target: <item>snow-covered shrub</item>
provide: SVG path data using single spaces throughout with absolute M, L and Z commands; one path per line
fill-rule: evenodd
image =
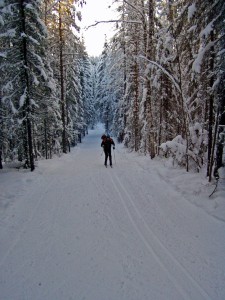
M 189 169 L 194 169 L 198 171 L 203 165 L 205 161 L 207 152 L 208 135 L 207 131 L 202 128 L 201 124 L 195 123 L 194 125 L 189 127 L 189 137 L 188 142 L 179 135 L 175 137 L 172 141 L 168 141 L 160 145 L 160 155 L 168 158 L 172 158 L 174 163 L 181 166 L 185 166 L 188 164 Z
M 224 175 L 225 171 L 225 125 L 220 125 L 219 128 L 219 134 L 217 142 L 216 151 L 216 156 L 214 172 L 214 176 L 217 178 L 224 178 L 225 176 L 223 175 L 221 176 L 222 172 Z
M 128 147 L 129 142 L 130 144 L 131 138 L 131 132 L 126 132 L 125 136 L 124 137 L 124 146 L 127 147 Z
M 186 145 L 186 141 L 179 135 L 172 140 L 173 141 L 168 141 L 160 145 L 160 155 L 162 155 L 166 157 L 167 158 L 172 157 L 175 164 L 175 161 L 178 165 L 182 165 L 185 166 L 186 162 L 186 150 L 187 146 Z

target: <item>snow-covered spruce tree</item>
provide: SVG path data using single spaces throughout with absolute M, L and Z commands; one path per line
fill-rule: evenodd
M 125 14 L 123 22 L 124 30 L 124 38 L 126 58 L 126 88 L 124 96 L 124 101 L 126 104 L 127 109 L 126 109 L 125 124 L 126 122 L 124 142 L 127 146 L 136 151 L 138 151 L 140 146 L 140 140 L 141 138 L 139 112 L 140 114 L 140 99 L 141 97 L 140 80 L 141 71 L 138 58 L 140 54 L 143 54 L 144 45 L 142 21 L 140 20 L 142 17 L 142 1 L 135 0 L 131 1 L 124 1 L 124 6 L 123 10 Z
M 127 64 L 126 47 L 127 47 L 126 40 L 126 26 L 125 1 L 122 1 L 121 5 L 117 6 L 117 10 L 120 14 L 120 22 L 117 26 L 117 32 L 114 36 L 111 45 L 111 63 L 113 67 L 114 72 L 113 73 L 113 77 L 111 77 L 113 91 L 116 91 L 115 100 L 116 98 L 116 104 L 114 114 L 113 125 L 112 129 L 114 134 L 117 138 L 119 142 L 124 142 L 126 124 L 127 120 L 127 113 L 129 108 L 126 102 L 126 96 L 125 96 L 127 84 L 127 67 L 126 69 Z
M 66 83 L 67 71 L 69 75 L 72 67 L 73 69 L 73 62 L 75 61 L 73 58 L 76 53 L 76 49 L 73 48 L 74 43 L 71 43 L 71 37 L 73 36 L 75 41 L 79 42 L 76 38 L 74 32 L 79 29 L 77 22 L 80 18 L 80 13 L 77 8 L 78 1 L 68 0 L 69 1 L 64 0 L 54 1 L 53 0 L 48 2 L 49 8 L 49 13 L 47 16 L 48 29 L 50 34 L 49 44 L 51 56 L 51 66 L 53 70 L 54 74 L 54 78 L 56 79 L 58 88 L 57 92 L 57 96 L 59 99 L 61 110 L 61 120 L 62 124 L 61 129 L 61 138 L 62 150 L 65 154 L 69 147 L 69 141 L 71 137 L 71 125 L 68 119 L 68 108 L 66 100 L 67 94 L 67 90 L 68 85 Z M 79 3 L 83 3 L 83 1 L 79 1 Z
M 215 161 L 215 153 L 216 139 L 221 140 L 219 132 L 224 129 L 219 124 L 224 125 L 223 121 L 224 105 L 224 71 L 225 73 L 224 65 L 225 53 L 224 55 L 225 37 L 224 23 L 225 21 L 225 5 L 224 1 L 206 1 L 206 3 L 201 3 L 197 8 L 196 14 L 199 15 L 199 10 L 205 8 L 205 17 L 201 20 L 199 30 L 200 46 L 197 56 L 193 64 L 193 70 L 200 75 L 203 73 L 207 77 L 204 77 L 208 92 L 207 97 L 206 95 L 208 126 L 208 155 L 207 174 L 211 182 L 213 166 Z M 218 149 L 217 150 L 217 155 L 220 155 Z M 215 169 L 218 170 L 217 162 Z
M 156 9 L 158 17 L 157 21 L 155 38 L 156 48 L 156 54 L 155 61 L 158 65 L 154 65 L 154 77 L 152 81 L 156 108 L 157 113 L 155 117 L 156 122 L 157 134 L 156 142 L 157 146 L 157 153 L 159 154 L 160 144 L 171 139 L 178 135 L 182 135 L 183 128 L 182 124 L 184 121 L 183 104 L 181 95 L 181 91 L 179 83 L 179 76 L 177 67 L 178 63 L 177 55 L 173 33 L 174 20 L 173 5 L 173 1 L 164 1 L 160 4 L 157 4 Z M 156 100 L 160 98 L 160 102 Z
M 70 145 L 75 146 L 77 143 L 79 133 L 80 134 L 83 124 L 79 127 L 80 119 L 83 119 L 82 108 L 82 101 L 80 75 L 80 67 L 78 61 L 78 46 L 73 41 L 73 46 L 71 45 L 70 51 L 73 51 L 74 55 L 71 54 L 67 59 L 66 74 L 65 86 L 66 94 L 65 99 L 66 97 L 66 107 L 67 133 L 68 145 L 70 149 Z
M 36 112 L 38 121 L 35 123 L 38 133 L 35 137 L 35 153 L 36 157 L 41 156 L 45 157 L 46 159 L 51 158 L 53 154 L 59 154 L 60 150 L 59 135 L 61 125 L 60 114 L 60 110 L 59 101 L 57 95 L 57 87 L 56 82 L 53 71 L 51 67 L 52 54 L 50 53 L 49 40 L 49 35 L 47 31 L 47 37 L 44 41 L 41 54 L 43 62 L 45 69 L 46 75 L 48 79 L 45 84 L 40 87 L 38 91 L 41 96 L 41 102 Z M 45 24 L 46 28 L 48 27 L 48 17 L 50 13 L 52 6 L 52 0 L 43 0 L 41 6 L 42 14 L 42 18 Z
M 82 99 L 81 97 L 84 112 L 83 117 L 83 125 L 82 129 L 84 134 L 88 132 L 87 131 L 88 127 L 93 127 L 94 123 L 95 125 L 96 113 L 94 108 L 93 87 L 94 82 L 91 78 L 91 74 L 92 68 L 91 62 L 85 50 L 85 46 L 82 42 L 79 47 L 79 55 L 80 73 L 81 93 Z
M 81 141 L 81 137 L 86 134 L 85 133 L 87 125 L 84 118 L 85 112 L 84 102 L 85 98 L 85 87 L 83 83 L 84 82 L 83 61 L 84 52 L 83 47 L 72 31 L 69 33 L 68 31 L 66 46 L 66 51 L 68 52 L 64 53 L 65 59 L 65 91 L 66 109 L 66 113 L 67 139 L 69 150 L 71 145 L 76 145 L 77 141 Z
M 105 125 L 105 129 L 108 134 L 110 128 L 109 118 L 111 113 L 110 111 L 109 100 L 110 94 L 109 96 L 108 85 L 108 80 L 109 78 L 107 72 L 107 61 L 109 49 L 108 43 L 105 39 L 104 47 L 97 66 L 97 87 L 96 102 L 95 106 L 97 109 L 99 117 L 99 120 Z
M 209 133 L 209 141 L 212 136 L 212 126 L 216 123 L 214 118 L 216 110 L 215 91 L 210 88 L 215 87 L 215 83 L 220 81 L 215 79 L 215 73 L 218 69 L 214 55 L 214 51 L 217 43 L 215 37 L 220 35 L 217 30 L 216 25 L 221 24 L 221 16 L 219 10 L 214 9 L 220 5 L 220 12 L 223 7 L 222 2 L 218 1 L 209 3 L 206 5 L 205 1 L 198 1 L 198 3 L 190 3 L 190 1 L 184 1 L 173 5 L 173 9 L 170 18 L 171 25 L 169 26 L 170 42 L 173 46 L 170 56 L 170 65 L 169 72 L 173 79 L 172 91 L 178 101 L 174 111 L 178 113 L 179 127 L 177 133 L 178 134 L 173 143 L 166 144 L 166 150 L 175 158 L 186 165 L 187 169 L 193 166 L 198 169 L 206 162 L 206 150 L 213 148 L 213 141 L 207 143 L 207 130 Z M 209 165 L 211 154 L 211 150 L 208 151 L 208 163 Z M 178 84 L 178 90 L 173 88 Z M 165 42 L 162 47 L 165 49 Z M 163 65 L 163 61 L 159 64 Z
M 93 130 L 95 124 L 98 122 L 98 114 L 96 109 L 97 89 L 97 70 L 98 58 L 94 57 L 91 57 L 90 60 L 90 77 L 89 81 L 90 89 L 91 87 L 90 93 L 91 109 L 93 109 L 93 112 L 91 120 L 90 126 Z
M 10 110 L 11 117 L 14 121 L 13 132 L 13 145 L 11 152 L 14 150 L 18 153 L 18 158 L 21 160 L 25 159 L 31 170 L 34 170 L 34 147 L 36 131 L 36 109 L 40 106 L 42 95 L 38 92 L 45 87 L 48 79 L 42 55 L 44 52 L 43 47 L 43 43 L 46 37 L 46 29 L 44 24 L 41 19 L 41 9 L 42 1 L 10 0 L 6 0 L 2 9 L 4 16 L 4 26 L 2 30 L 1 36 L 3 40 L 5 58 L 1 65 L 1 70 L 4 74 L 4 81 L 1 88 L 3 96 L 2 101 Z
M 122 97 L 121 89 L 123 86 L 120 75 L 118 68 L 117 70 L 118 62 L 117 57 L 114 53 L 112 47 L 111 49 L 111 44 L 109 44 L 108 53 L 106 61 L 106 66 L 105 79 L 104 84 L 105 82 L 105 96 L 103 100 L 103 115 L 104 121 L 106 125 L 106 129 L 112 134 L 116 136 L 115 126 L 114 125 L 116 121 L 116 117 L 118 104 L 118 99 Z
M 150 153 L 151 158 L 154 158 L 156 151 L 156 134 L 157 130 L 155 122 L 155 116 L 153 100 L 154 99 L 153 92 L 152 83 L 152 79 L 153 71 L 152 73 L 153 66 L 149 64 L 149 61 L 155 61 L 155 44 L 154 40 L 155 24 L 155 1 L 149 0 L 146 4 L 146 8 L 143 2 L 142 5 L 142 22 L 143 32 L 144 48 L 143 54 L 146 58 L 145 63 L 142 68 L 145 68 L 145 72 L 143 74 L 144 81 L 142 89 L 143 89 L 142 96 L 140 114 L 140 120 L 142 120 L 141 141 L 140 150 L 146 153 Z
M 218 104 L 217 116 L 218 116 L 217 120 L 218 126 L 217 124 L 218 130 L 214 132 L 217 134 L 216 139 L 216 150 L 215 165 L 213 173 L 216 178 L 220 178 L 220 169 L 221 167 L 225 168 L 224 154 L 225 152 L 225 96 L 224 98 L 225 92 L 225 29 L 223 19 L 225 6 L 222 0 L 217 7 L 217 8 L 221 13 L 220 17 L 217 21 L 217 29 L 219 33 L 220 31 L 219 48 L 221 50 L 215 52 L 216 59 L 217 65 L 217 78 L 219 74 L 220 76 L 219 80 L 216 79 L 214 89 L 216 91 Z
M 85 136 L 86 133 L 88 133 L 88 127 L 92 125 L 92 118 L 95 119 L 95 114 L 93 105 L 92 90 L 92 83 L 90 79 L 91 65 L 90 61 L 86 53 L 83 43 L 78 44 L 74 45 L 74 49 L 76 49 L 76 54 L 73 63 L 70 65 L 73 67 L 68 69 L 67 84 L 67 105 L 70 115 L 70 119 L 72 123 L 73 133 L 73 144 L 77 144 L 77 141 L 81 141 L 82 136 Z
M 8 103 L 3 102 L 2 98 L 3 94 L 2 92 L 2 88 L 4 84 L 4 79 L 2 75 L 0 78 L 0 88 L 1 86 L 0 95 L 0 169 L 4 168 L 3 167 L 3 159 L 10 155 L 8 155 L 8 149 L 10 152 L 10 140 L 7 133 L 10 132 L 13 126 L 13 120 L 10 115 L 11 109 L 10 102 Z M 2 38 L 8 34 L 3 30 L 3 25 L 4 27 L 7 17 L 7 13 L 4 9 L 5 2 L 0 2 L 0 56 L 0 70 L 2 70 L 2 68 L 5 62 L 6 57 L 6 53 L 5 51 L 7 46 L 7 42 L 6 38 Z
M 121 50 L 121 46 L 119 36 L 113 37 L 113 42 L 105 43 L 105 47 L 100 58 L 96 64 L 96 82 L 97 82 L 95 90 L 98 92 L 94 93 L 95 105 L 99 112 L 99 118 L 105 125 L 106 132 L 110 132 L 112 134 L 117 137 L 120 142 L 123 140 L 123 133 L 124 129 L 123 122 L 123 100 L 124 82 L 123 55 Z
M 10 157 L 10 153 L 9 155 L 8 150 L 10 151 L 10 140 L 12 140 L 8 138 L 8 133 L 11 132 L 13 125 L 13 120 L 10 116 L 10 108 L 5 105 L 2 100 L 1 93 L 0 94 L 0 169 L 4 168 L 3 167 L 3 162 L 4 158 L 9 157 Z M 0 86 L 2 86 L 1 82 L 2 77 L 0 80 Z M 1 56 L 0 58 L 0 66 L 1 64 Z
M 220 25 L 224 18 L 222 12 L 224 9 L 223 1 L 199 1 L 195 3 L 183 3 L 187 5 L 180 11 L 180 21 L 176 27 L 177 35 L 175 31 L 176 45 L 179 50 L 178 60 L 180 84 L 186 117 L 186 141 L 187 149 L 186 153 L 187 161 L 187 166 L 194 161 L 199 169 L 207 161 L 207 174 L 211 181 L 212 165 L 214 161 L 214 154 L 215 140 L 212 136 L 216 136 L 216 132 L 218 97 L 216 86 L 221 81 L 221 71 L 214 53 L 218 53 L 222 50 L 218 43 L 221 33 L 219 29 Z M 206 151 L 208 151 L 208 157 L 206 157 Z
M 192 73 L 191 64 L 193 60 L 193 52 L 191 42 L 193 38 L 191 30 L 189 30 L 191 26 L 189 22 L 188 5 L 182 6 L 180 2 L 179 4 L 173 6 L 169 5 L 167 16 L 167 20 L 163 23 L 162 29 L 159 30 L 160 36 L 157 47 L 157 54 L 158 66 L 161 74 L 161 78 L 159 88 L 161 99 L 166 99 L 161 103 L 166 105 L 160 106 L 160 122 L 159 126 L 160 130 L 159 141 L 163 141 L 165 134 L 163 134 L 163 122 L 170 131 L 170 137 L 175 138 L 174 143 L 162 144 L 164 150 L 166 150 L 166 156 L 170 152 L 174 159 L 178 159 L 180 163 L 186 165 L 187 171 L 191 160 L 191 164 L 194 164 L 197 168 L 201 167 L 204 153 L 202 150 L 205 146 L 205 132 L 201 130 L 202 125 L 198 124 L 193 120 L 200 111 L 199 107 L 194 111 L 194 107 L 191 103 L 191 99 L 195 99 L 196 93 L 196 85 L 192 79 Z M 169 121 L 164 122 L 164 117 L 170 116 Z M 191 133 L 194 134 L 192 139 Z M 199 157 L 201 153 L 203 157 Z M 161 12 L 163 15 L 163 8 Z
M 178 148 L 179 158 L 183 157 L 180 162 L 188 167 L 188 162 L 189 154 L 188 150 L 189 130 L 189 125 L 190 119 L 187 104 L 187 97 L 188 99 L 187 91 L 190 80 L 190 61 L 191 55 L 187 37 L 187 18 L 185 12 L 187 12 L 187 5 L 184 11 L 180 2 L 177 6 L 172 6 L 170 0 L 167 16 L 167 21 L 163 24 L 167 30 L 162 29 L 160 33 L 164 33 L 164 40 L 161 44 L 160 48 L 158 48 L 161 52 L 159 60 L 162 72 L 161 76 L 162 80 L 160 90 L 164 92 L 166 86 L 170 88 L 166 90 L 171 93 L 166 95 L 171 111 L 169 114 L 172 118 L 168 121 L 173 121 L 172 123 L 175 130 L 172 131 L 172 137 L 178 136 L 175 143 Z M 180 145 L 176 144 L 179 139 Z M 162 132 L 160 125 L 160 135 Z M 160 113 L 164 110 L 160 109 Z M 161 113 L 159 117 L 163 116 Z M 169 78 L 170 82 L 167 82 Z
M 108 83 L 110 96 L 111 108 L 111 114 L 113 118 L 112 121 L 112 131 L 113 135 L 117 137 L 117 142 L 122 142 L 124 137 L 124 106 L 123 97 L 125 88 L 124 75 L 124 57 L 123 50 L 121 47 L 119 39 L 118 42 L 110 45 L 109 59 L 107 64 L 109 77 Z

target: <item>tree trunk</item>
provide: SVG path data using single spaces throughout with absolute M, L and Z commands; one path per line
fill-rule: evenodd
M 22 38 L 22 53 L 24 60 L 24 72 L 25 82 L 24 93 L 26 93 L 24 107 L 25 118 L 26 126 L 26 131 L 28 146 L 29 158 L 28 160 L 31 171 L 35 170 L 34 161 L 33 149 L 32 136 L 31 113 L 31 108 L 29 92 L 30 94 L 30 88 L 28 71 L 29 67 L 28 64 L 27 51 L 27 47 L 26 26 L 26 21 L 24 9 L 24 0 L 20 0 L 21 23 L 22 31 L 24 34 Z
M 0 169 L 3 169 L 2 160 L 2 150 L 0 150 Z
M 125 12 L 124 1 L 123 4 L 123 12 L 122 16 L 123 24 L 122 22 L 123 38 L 122 46 L 123 52 L 123 96 L 125 96 L 127 87 L 127 68 L 126 51 L 126 42 L 125 35 L 126 37 L 125 30 Z M 123 128 L 126 128 L 127 122 L 127 108 L 126 110 L 124 103 L 123 106 Z
M 60 42 L 59 49 L 60 67 L 60 80 L 61 98 L 61 113 L 63 129 L 62 134 L 62 143 L 63 153 L 67 153 L 66 131 L 66 123 L 65 104 L 64 85 L 64 75 L 63 56 L 63 36 L 61 12 L 61 8 L 60 1 L 59 2 L 59 36 Z
M 148 150 L 150 154 L 151 158 L 154 158 L 156 153 L 155 152 L 155 142 L 154 127 L 153 123 L 154 123 L 152 111 L 152 91 L 150 79 L 151 75 L 151 71 L 150 71 L 146 79 L 147 94 L 146 97 L 146 113 L 148 125 L 148 142 L 147 140 L 148 146 Z M 153 0 L 149 0 L 148 5 L 148 42 L 146 52 L 146 56 L 148 60 L 154 60 L 154 40 L 153 42 L 154 36 L 154 5 Z
M 134 70 L 134 90 L 135 88 L 134 95 L 134 106 L 133 110 L 134 116 L 134 145 L 135 151 L 138 151 L 139 149 L 139 120 L 138 116 L 139 110 L 139 95 L 138 74 L 138 65 L 137 60 L 135 57 Z M 137 57 L 137 49 L 138 45 L 137 44 L 137 39 L 135 42 L 135 47 L 136 55 Z
M 209 107 L 208 126 L 208 158 L 207 171 L 207 175 L 209 178 L 209 182 L 211 181 L 212 169 L 212 168 L 214 157 L 213 158 L 214 155 L 212 147 L 213 145 L 213 118 L 214 112 L 213 114 L 214 96 L 212 92 L 211 91 L 209 98 Z M 209 63 L 210 81 L 210 86 L 212 89 L 214 82 L 214 76 L 212 75 L 214 70 L 214 57 L 215 59 L 214 47 L 211 47 Z M 214 36 L 212 31 L 210 36 L 211 40 L 212 41 L 214 40 Z
M 48 150 L 47 135 L 47 122 L 45 118 L 44 121 L 44 132 L 45 144 L 44 142 L 45 146 L 45 158 L 48 159 Z

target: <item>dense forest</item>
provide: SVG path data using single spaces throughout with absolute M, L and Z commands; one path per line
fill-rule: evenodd
M 85 41 L 79 38 L 79 22 L 82 17 L 82 8 L 86 1 L 62 0 L 0 0 L 0 169 L 5 163 L 19 161 L 23 166 L 34 170 L 36 160 L 43 158 L 51 158 L 54 154 L 66 153 L 81 140 L 84 135 L 99 121 L 103 122 L 107 131 L 112 134 L 130 150 L 149 155 L 152 160 L 155 156 L 165 157 L 189 170 L 199 171 L 203 166 L 207 168 L 207 175 L 210 181 L 213 175 L 217 178 L 219 174 L 218 170 L 223 164 L 223 153 L 225 134 L 225 6 L 224 0 L 160 0 L 117 0 L 112 1 L 118 12 L 118 20 L 112 20 L 115 24 L 115 35 L 110 41 L 106 39 L 102 55 L 96 58 L 89 57 L 85 48 Z

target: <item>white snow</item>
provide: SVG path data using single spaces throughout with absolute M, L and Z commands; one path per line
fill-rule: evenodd
M 212 90 L 216 90 L 216 89 L 219 85 L 221 82 L 221 78 L 222 77 L 218 76 L 213 84 L 212 89 Z
M 221 56 L 225 53 L 225 49 L 223 49 L 217 53 L 217 56 Z
M 196 72 L 196 73 L 200 73 L 201 72 L 201 68 L 202 62 L 204 58 L 205 53 L 208 51 L 214 46 L 215 42 L 211 41 L 205 46 L 201 45 L 200 44 L 200 48 L 195 60 L 194 61 L 192 66 L 192 70 Z
M 0 52 L 0 57 L 5 58 L 7 58 L 7 52 Z
M 27 92 L 27 88 L 25 88 L 23 93 L 20 97 L 19 104 L 21 108 L 24 104 L 26 99 Z
M 188 7 L 188 20 L 190 21 L 193 17 L 196 11 L 197 11 L 196 4 L 194 3 Z
M 25 8 L 26 6 L 26 9 L 34 10 L 34 6 L 32 4 L 28 3 L 29 4 L 26 4 Z
M 5 3 L 5 0 L 0 0 L 0 7 L 4 7 Z
M 3 27 L 4 25 L 4 20 L 0 14 L 0 23 Z M 1 8 L 1 3 L 0 6 Z
M 192 32 L 193 31 L 194 33 L 195 29 L 196 31 L 197 25 L 195 25 L 191 26 L 188 30 L 188 32 Z
M 203 37 L 205 37 L 207 39 L 210 34 L 213 30 L 213 25 L 215 21 L 217 18 L 216 18 L 213 20 L 201 31 L 199 36 L 202 38 Z
M 16 33 L 16 30 L 14 29 L 11 29 L 7 30 L 7 31 L 0 34 L 0 38 L 5 37 L 13 37 L 11 38 L 15 37 Z
M 225 193 L 224 182 L 220 181 L 214 196 L 208 197 L 214 188 L 214 184 L 209 184 L 202 174 L 187 173 L 182 169 L 174 169 L 165 161 L 150 160 L 150 158 L 133 153 L 129 153 L 120 145 L 116 144 L 114 169 L 104 167 L 100 148 L 102 128 L 90 131 L 82 144 L 73 149 L 71 153 L 51 160 L 40 161 L 34 172 L 21 169 L 17 170 L 4 166 L 0 173 L 0 300 L 63 300 L 67 299 L 82 300 L 178 300 L 225 299 Z

